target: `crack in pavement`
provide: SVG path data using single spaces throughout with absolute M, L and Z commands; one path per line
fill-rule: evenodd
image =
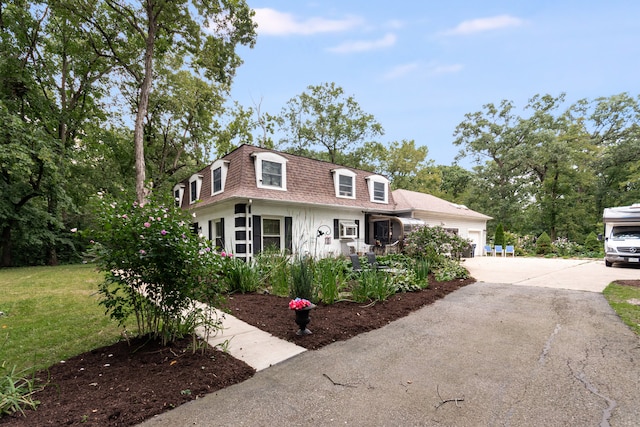
M 604 400 L 608 405 L 607 407 L 603 409 L 601 422 L 600 423 L 600 427 L 610 427 L 609 419 L 611 419 L 612 413 L 617 406 L 617 402 L 614 400 L 600 393 L 597 387 L 590 383 L 585 374 L 581 371 L 576 373 L 571 365 L 571 361 L 567 360 L 567 365 L 571 372 L 574 377 L 583 384 L 586 389 L 593 394 Z

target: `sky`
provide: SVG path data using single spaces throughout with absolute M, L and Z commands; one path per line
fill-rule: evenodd
M 465 120 L 465 114 L 480 111 L 485 104 L 511 100 L 519 110 L 536 94 L 566 95 L 566 107 L 578 100 L 612 96 L 623 92 L 640 96 L 640 0 L 585 1 L 581 0 L 438 1 L 424 0 L 403 1 L 359 0 L 246 0 L 256 13 L 258 38 L 254 49 L 242 47 L 237 51 L 245 63 L 237 70 L 231 94 L 233 100 L 271 114 L 279 114 L 288 101 L 305 91 L 308 86 L 332 82 L 344 89 L 346 96 L 353 96 L 364 112 L 372 114 L 386 132 L 378 141 L 387 144 L 393 141 L 414 140 L 416 145 L 428 147 L 428 158 L 438 165 L 451 165 L 460 149 L 453 144 L 455 127 Z M 470 159 L 462 159 L 461 166 L 470 166 Z

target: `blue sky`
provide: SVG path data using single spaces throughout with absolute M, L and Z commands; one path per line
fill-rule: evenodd
M 256 13 L 258 39 L 254 49 L 241 48 L 239 52 L 245 62 L 237 71 L 231 97 L 246 107 L 260 105 L 261 111 L 277 115 L 288 101 L 312 85 L 334 82 L 355 98 L 365 112 L 373 114 L 386 130 L 381 142 L 415 140 L 416 145 L 429 147 L 428 159 L 444 165 L 451 164 L 459 149 L 452 144 L 455 127 L 464 120 L 464 114 L 481 110 L 482 105 L 508 99 L 521 109 L 534 94 L 567 95 L 567 104 L 582 98 L 592 99 L 627 92 L 633 96 L 640 94 L 640 0 L 572 1 L 437 1 L 325 0 L 310 1 L 247 0 Z

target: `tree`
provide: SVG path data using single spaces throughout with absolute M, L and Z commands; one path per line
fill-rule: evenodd
M 281 129 L 285 132 L 285 136 L 279 141 L 289 150 L 295 153 L 309 156 L 334 163 L 348 165 L 345 161 L 349 156 L 366 142 L 368 138 L 373 138 L 383 135 L 383 128 L 375 119 L 373 115 L 363 112 L 353 96 L 345 97 L 343 89 L 334 83 L 325 83 L 317 86 L 308 86 L 306 91 L 289 101 L 277 119 Z
M 154 80 L 154 61 L 160 62 L 171 56 L 173 68 L 186 68 L 197 74 L 202 73 L 203 77 L 220 83 L 224 88 L 228 88 L 235 71 L 242 61 L 235 52 L 236 44 L 253 46 L 255 42 L 255 24 L 251 19 L 254 13 L 244 0 L 147 0 L 131 1 L 115 0 L 89 1 L 85 0 L 74 6 L 73 11 L 95 30 L 98 36 L 107 47 L 102 53 L 113 60 L 130 78 L 125 84 L 130 86 L 135 94 L 133 104 L 135 113 L 134 142 L 136 177 L 136 199 L 142 204 L 149 190 L 145 189 L 146 169 L 144 153 L 144 127 L 149 105 L 149 99 Z M 208 24 L 209 31 L 202 23 Z

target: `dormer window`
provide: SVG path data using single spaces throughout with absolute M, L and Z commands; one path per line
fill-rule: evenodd
M 189 181 L 189 185 L 190 203 L 191 204 L 195 203 L 199 198 L 202 184 L 202 175 L 195 174 L 190 177 Z
M 225 160 L 216 160 L 211 166 L 211 182 L 212 196 L 224 192 L 229 162 Z
M 371 202 L 380 203 L 388 203 L 388 193 L 389 181 L 385 177 L 378 175 L 373 175 L 366 178 L 368 184 L 368 188 Z
M 348 169 L 335 169 L 332 171 L 334 175 L 334 182 L 336 197 L 355 199 L 356 197 L 355 182 L 356 174 Z
M 174 199 L 177 207 L 181 207 L 183 198 L 184 194 L 185 186 L 184 184 L 179 184 L 175 186 L 174 185 L 173 193 Z
M 287 180 L 286 167 L 287 159 L 280 155 L 270 152 L 256 152 L 251 155 L 255 158 L 256 184 L 258 188 L 274 189 L 286 191 L 287 187 Z

